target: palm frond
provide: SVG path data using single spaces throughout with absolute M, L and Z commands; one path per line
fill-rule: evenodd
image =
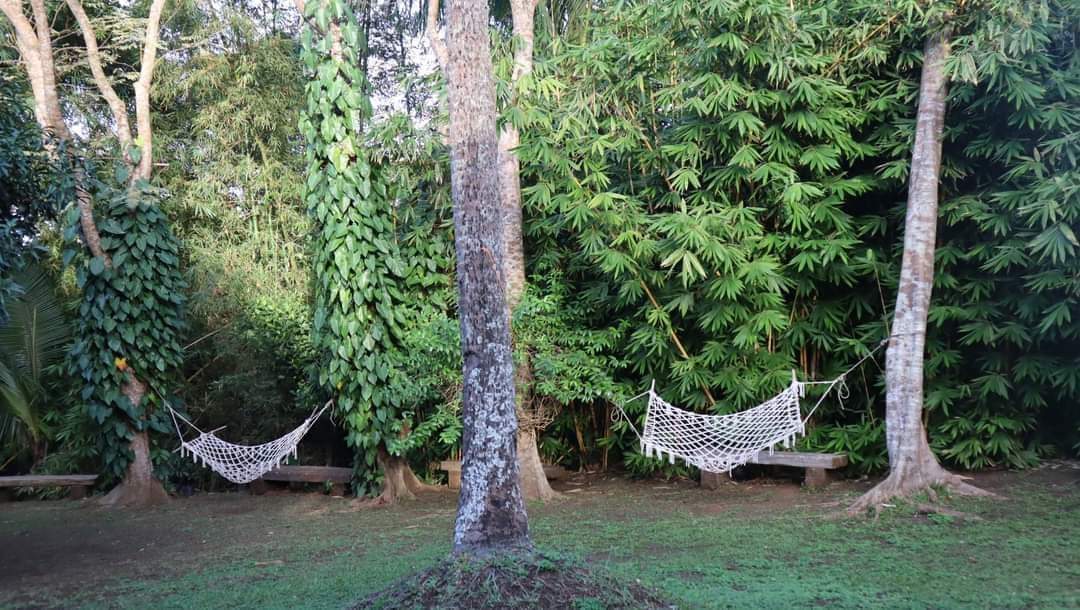
M 10 319 L 0 331 L 0 353 L 4 354 L 13 375 L 23 384 L 39 386 L 45 367 L 62 361 L 71 338 L 71 330 L 51 280 L 45 271 L 32 264 L 15 275 L 15 279 L 24 292 L 8 303 Z
M 41 402 L 43 375 L 46 368 L 63 360 L 71 339 L 71 330 L 49 276 L 39 267 L 32 265 L 14 275 L 23 292 L 8 303 L 9 320 L 0 330 L 0 430 L 7 439 L 27 440 L 36 444 L 44 437 L 44 427 L 38 410 Z
M 14 419 L 0 424 L 0 430 L 5 430 L 13 439 L 18 436 L 16 420 L 35 443 L 40 439 L 43 432 L 40 420 L 33 406 L 33 396 L 4 362 L 0 359 L 0 403 L 4 410 L 3 415 Z

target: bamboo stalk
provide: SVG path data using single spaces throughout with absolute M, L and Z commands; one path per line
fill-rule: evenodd
M 669 333 L 678 351 L 683 358 L 687 360 L 691 359 L 684 346 L 673 327 L 669 327 Z M 638 279 L 652 305 L 659 311 L 663 311 L 655 297 L 643 279 Z M 711 406 L 715 406 L 716 402 L 707 385 L 702 382 L 700 386 L 707 398 Z

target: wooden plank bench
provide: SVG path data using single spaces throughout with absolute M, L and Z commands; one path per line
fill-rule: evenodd
M 750 463 L 762 465 L 785 466 L 801 468 L 805 469 L 804 486 L 813 488 L 823 486 L 828 483 L 828 471 L 842 468 L 848 465 L 848 458 L 845 454 L 812 453 L 788 451 L 775 451 L 771 454 L 767 451 L 761 451 Z M 715 489 L 721 484 L 721 477 L 726 474 L 701 471 L 701 485 L 706 488 Z
M 98 476 L 90 474 L 85 475 L 73 474 L 71 475 L 25 475 L 0 477 L 0 488 L 50 487 L 70 487 L 68 497 L 74 499 L 80 499 L 85 497 L 88 488 L 94 484 Z
M 448 485 L 449 489 L 460 489 L 461 483 L 461 462 L 456 460 L 448 460 L 440 462 L 439 470 L 446 471 L 448 475 Z M 560 480 L 566 478 L 567 474 L 566 468 L 556 465 L 544 464 L 543 466 L 546 478 L 549 480 Z
M 344 467 L 314 466 L 293 466 L 281 466 L 265 474 L 250 484 L 250 491 L 257 495 L 261 495 L 267 491 L 266 481 L 273 481 L 295 483 L 331 483 L 331 496 L 345 496 L 346 486 L 352 479 L 352 469 Z

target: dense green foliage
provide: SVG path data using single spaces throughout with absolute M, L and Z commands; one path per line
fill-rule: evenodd
M 1074 135 L 1080 123 L 1080 57 L 1076 39 L 1080 10 L 1073 2 L 1021 3 L 1008 11 L 1005 23 L 988 20 L 955 41 L 954 83 L 947 129 L 935 297 L 929 316 L 933 333 L 928 352 L 927 406 L 931 413 L 930 438 L 935 449 L 948 460 L 972 469 L 1001 464 L 1017 467 L 1031 465 L 1052 441 L 1062 448 L 1079 441 L 1080 424 L 1074 406 L 1080 397 L 1080 320 L 1077 316 L 1080 294 L 1080 246 L 1073 230 L 1080 228 L 1080 141 Z M 874 143 L 894 159 L 901 157 L 905 131 L 882 129 Z M 881 173 L 899 191 L 906 173 L 903 164 L 892 160 Z
M 314 224 L 313 259 L 315 286 L 313 341 L 318 354 L 318 383 L 331 391 L 348 430 L 347 441 L 355 448 L 364 484 L 359 493 L 369 492 L 377 477 L 376 462 L 378 451 L 401 432 L 400 398 L 387 390 L 391 362 L 386 355 L 397 347 L 405 320 L 404 297 L 399 285 L 406 272 L 397 243 L 390 196 L 381 166 L 370 158 L 363 137 L 372 112 L 364 73 L 359 65 L 366 43 L 350 7 L 342 0 L 330 0 L 308 3 L 305 15 L 313 22 L 304 29 L 302 58 L 311 77 L 306 88 L 307 105 L 299 127 L 307 143 L 305 201 Z
M 23 290 L 14 279 L 14 275 L 26 263 L 41 254 L 39 245 L 33 240 L 36 223 L 53 215 L 68 186 L 50 161 L 43 146 L 46 140 L 35 122 L 32 111 L 26 101 L 26 91 L 20 82 L 0 74 L 0 148 L 0 246 L 0 326 L 7 324 L 7 302 Z
M 304 163 L 297 128 L 305 88 L 297 41 L 283 33 L 261 34 L 253 20 L 232 13 L 221 15 L 195 13 L 189 36 L 197 40 L 221 36 L 219 48 L 161 62 L 155 80 L 154 104 L 158 156 L 169 163 L 155 176 L 171 196 L 162 203 L 183 243 L 183 272 L 190 289 L 188 346 L 184 353 L 186 382 L 179 390 L 189 412 L 210 429 L 226 424 L 232 442 L 260 443 L 294 427 L 319 399 L 308 375 L 315 359 L 310 340 L 311 310 L 308 236 L 311 228 L 302 201 Z
M 620 376 L 640 387 L 655 377 L 664 393 L 683 404 L 722 412 L 753 405 L 787 382 L 793 367 L 810 379 L 836 375 L 884 337 L 898 269 L 906 175 L 918 74 L 919 28 L 876 29 L 903 14 L 849 6 L 793 7 L 783 2 L 677 2 L 611 7 L 590 26 L 588 39 L 576 45 L 554 40 L 531 82 L 532 104 L 512 117 L 522 128 L 533 272 L 564 268 L 574 291 L 590 302 L 591 327 L 618 330 L 612 319 L 633 322 L 612 352 L 629 360 Z M 1075 219 L 1075 142 L 1058 131 L 1078 120 L 1075 46 L 1068 29 L 1077 22 L 1066 5 L 1026 15 L 1038 29 L 995 38 L 996 47 L 974 44 L 982 30 L 959 40 L 958 67 L 974 52 L 987 73 L 953 91 L 942 238 L 929 365 L 930 437 L 947 461 L 966 467 L 1029 464 L 1041 445 L 1033 432 L 1037 418 L 1066 419 L 1076 398 L 1075 355 L 1061 350 L 1075 340 L 1075 287 L 1063 265 L 1075 265 L 1068 224 Z M 821 410 L 809 445 L 847 453 L 865 471 L 885 466 L 879 378 L 872 366 L 849 380 L 854 394 L 844 409 L 834 400 Z M 630 465 L 646 470 L 655 465 L 631 458 Z M 1040 177 L 1060 176 L 1052 186 Z M 994 119 L 1012 113 L 1011 123 Z M 719 399 L 713 408 L 706 391 Z
M 49 275 L 40 267 L 31 265 L 13 275 L 12 279 L 20 288 L 17 296 L 7 302 L 9 318 L 0 328 L 0 442 L 0 465 L 21 460 L 35 466 L 44 458 L 51 435 L 46 419 L 49 388 L 55 388 L 56 369 L 63 361 L 71 340 L 71 327 Z
M 65 217 L 67 247 L 63 262 L 75 265 L 77 282 L 82 294 L 74 343 L 69 353 L 68 372 L 80 383 L 80 401 L 90 417 L 98 424 L 106 474 L 121 476 L 131 455 L 127 444 L 133 432 L 150 429 L 170 433 L 173 428 L 163 404 L 171 399 L 171 375 L 182 362 L 180 339 L 184 330 L 183 309 L 186 287 L 179 270 L 179 246 L 158 203 L 158 193 L 141 178 L 129 186 L 127 166 L 118 164 L 114 176 L 92 182 L 96 222 L 102 236 L 101 247 L 111 260 L 108 264 L 102 257 L 90 256 L 81 242 L 77 208 L 71 207 Z M 132 373 L 148 387 L 140 405 L 134 405 L 122 391 Z
M 951 467 L 1030 466 L 1041 456 L 1080 449 L 1080 355 L 1080 248 L 1078 7 L 1066 1 L 890 3 L 825 1 L 811 6 L 777 0 L 680 0 L 662 3 L 545 2 L 537 11 L 536 70 L 510 90 L 510 17 L 503 2 L 493 8 L 493 36 L 502 118 L 520 128 L 528 290 L 513 319 L 516 357 L 532 363 L 531 404 L 554 419 L 539 441 L 543 457 L 573 468 L 623 462 L 634 473 L 692 474 L 639 456 L 633 432 L 609 418 L 614 404 L 643 390 L 653 378 L 669 400 L 705 412 L 728 412 L 758 403 L 787 383 L 794 368 L 805 378 L 824 379 L 845 369 L 887 335 L 898 274 L 918 79 L 924 35 L 947 19 L 954 31 L 935 282 L 927 357 L 927 422 L 931 444 Z M 25 83 L 0 67 L 0 198 L 0 299 L 12 294 L 11 269 L 36 252 L 58 280 L 62 300 L 81 289 L 88 300 L 65 304 L 80 320 L 72 387 L 58 380 L 56 408 L 41 416 L 70 468 L 99 453 L 116 474 L 129 426 L 159 426 L 161 392 L 177 392 L 200 425 L 227 426 L 230 441 L 253 443 L 277 436 L 331 395 L 366 491 L 375 489 L 377 448 L 408 457 L 418 472 L 458 451 L 460 377 L 445 120 L 439 71 L 421 55 L 424 6 L 380 0 L 354 7 L 341 0 L 311 1 L 304 19 L 288 5 L 228 2 L 180 3 L 169 10 L 152 98 L 157 161 L 153 182 L 128 193 L 114 175 L 94 183 L 105 238 L 121 261 L 111 270 L 78 253 L 78 286 L 61 268 L 56 233 L 65 226 L 74 253 L 72 217 L 58 229 L 54 214 L 72 200 L 70 171 L 56 171 L 35 128 Z M 848 453 L 857 472 L 885 467 L 881 358 L 849 377 L 850 398 L 823 403 L 803 447 Z M 141 15 L 139 5 L 102 15 L 100 7 L 88 7 L 100 29 L 106 71 L 129 102 L 128 65 L 138 60 L 127 14 Z M 65 108 L 88 126 L 84 155 L 108 165 L 108 116 L 95 99 L 69 99 Z M 148 420 L 124 407 L 116 357 L 152 381 Z M 85 69 L 62 67 L 60 77 L 73 91 L 87 86 Z M 179 326 L 179 297 L 189 298 L 190 325 Z M 172 367 L 183 367 L 185 384 L 168 377 Z M 330 23 L 340 25 L 340 44 L 334 49 Z M 106 439 L 99 448 L 88 442 L 87 430 Z M 644 404 L 627 405 L 640 418 Z

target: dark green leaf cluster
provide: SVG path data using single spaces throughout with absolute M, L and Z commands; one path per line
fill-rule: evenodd
M 28 93 L 19 82 L 0 74 L 0 325 L 5 324 L 8 318 L 6 304 L 8 300 L 17 296 L 23 288 L 14 280 L 14 276 L 25 263 L 41 254 L 36 239 L 38 221 L 45 219 L 51 219 L 66 195 L 70 194 L 70 184 L 62 178 L 45 150 L 46 137 L 42 134 L 26 101 Z
M 628 358 L 619 375 L 639 386 L 654 377 L 665 396 L 684 405 L 721 412 L 753 405 L 786 383 L 795 367 L 803 378 L 824 378 L 838 374 L 886 335 L 899 267 L 905 191 L 924 25 L 940 19 L 910 7 L 838 2 L 798 8 L 782 0 L 646 3 L 608 7 L 591 25 L 587 40 L 546 48 L 518 110 L 506 117 L 520 127 L 532 273 L 560 270 L 589 313 L 579 323 L 613 331 L 626 320 L 632 324 L 608 353 Z M 964 19 L 953 74 L 975 61 L 977 82 L 954 87 L 947 120 L 941 239 L 927 370 L 931 437 L 946 460 L 968 467 L 1031 462 L 1036 422 L 1056 419 L 1075 430 L 1077 423 L 1068 406 L 1077 400 L 1077 247 L 1076 131 L 1078 109 L 1075 10 L 1064 3 L 1023 3 L 1014 10 L 980 7 Z M 864 470 L 881 467 L 881 378 L 872 364 L 848 381 L 854 391 L 844 408 L 830 400 L 818 415 L 825 428 L 808 442 L 848 451 Z
M 358 450 L 358 468 L 368 486 L 377 481 L 376 458 L 378 448 L 394 437 L 400 428 L 401 398 L 386 390 L 392 362 L 387 355 L 398 344 L 406 314 L 401 286 L 407 271 L 398 246 L 391 199 L 383 168 L 369 156 L 362 131 L 372 114 L 360 60 L 366 44 L 353 12 L 345 0 L 327 0 L 307 3 L 302 58 L 311 78 L 306 87 L 307 104 L 299 125 L 307 144 L 305 202 L 314 224 L 313 255 L 315 290 L 313 341 L 318 354 L 318 382 L 336 396 L 337 408 L 348 428 L 347 441 Z M 370 486 L 360 492 L 375 491 Z
M 453 237 L 452 203 L 450 198 L 448 151 L 433 124 L 419 125 L 408 116 L 394 114 L 374 123 L 370 132 L 373 160 L 385 170 L 384 176 L 395 196 L 395 221 L 400 252 L 405 268 L 403 284 L 407 300 L 403 304 L 409 318 L 397 350 L 387 354 L 393 364 L 386 390 L 400 399 L 402 417 L 387 445 L 392 453 L 408 455 L 415 468 L 422 470 L 459 450 L 462 427 L 460 415 L 462 369 L 454 277 L 455 255 Z
M 103 249 L 110 257 L 111 265 L 100 257 L 90 256 L 81 242 L 78 209 L 73 206 L 66 216 L 64 264 L 74 265 L 77 283 L 82 292 L 75 337 L 68 359 L 68 373 L 80 383 L 79 400 L 101 430 L 102 453 L 109 474 L 120 477 L 129 459 L 128 441 L 134 431 L 153 429 L 168 434 L 173 427 L 163 404 L 171 398 L 162 393 L 168 391 L 170 375 L 183 361 L 180 340 L 185 327 L 183 316 L 186 286 L 180 273 L 179 245 L 158 203 L 159 193 L 142 180 L 128 186 L 127 166 L 117 166 L 116 175 L 106 180 L 94 180 L 90 187 L 95 203 L 95 215 Z M 149 387 L 140 405 L 134 405 L 122 392 L 129 371 Z
M 1080 59 L 1076 37 L 1080 8 L 1069 2 L 1022 2 L 1008 5 L 1005 10 L 972 16 L 972 24 L 954 41 L 953 84 L 947 121 L 934 301 L 930 314 L 931 337 L 927 353 L 927 407 L 930 411 L 930 439 L 937 452 L 949 461 L 970 468 L 1004 464 L 1019 468 L 1033 463 L 1049 444 L 1068 449 L 1080 431 L 1075 404 L 1080 395 L 1080 245 L 1075 234 L 1080 228 L 1080 138 Z M 874 134 L 875 143 L 895 159 L 889 167 L 903 168 L 898 152 L 912 136 L 910 110 L 890 129 L 883 127 Z M 914 87 L 914 81 L 897 74 L 897 88 Z M 899 216 L 903 209 L 896 205 L 879 219 Z M 901 187 L 899 174 L 889 184 L 898 191 Z

